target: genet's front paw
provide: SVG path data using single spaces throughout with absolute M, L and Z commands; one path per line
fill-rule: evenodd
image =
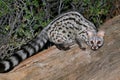
M 81 47 L 82 50 L 86 50 L 86 47 Z

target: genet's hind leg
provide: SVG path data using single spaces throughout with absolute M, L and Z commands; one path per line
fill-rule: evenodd
M 62 50 L 66 50 L 70 49 L 70 45 L 71 47 L 74 43 L 72 40 L 70 41 L 71 40 L 67 41 L 57 44 L 55 44 L 58 49 Z
M 56 47 L 60 50 L 69 50 L 70 48 L 71 47 L 65 46 L 62 44 L 56 44 Z

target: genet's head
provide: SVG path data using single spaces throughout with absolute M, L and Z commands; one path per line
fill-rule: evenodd
M 88 33 L 88 35 L 89 39 L 88 44 L 91 48 L 92 50 L 96 50 L 100 48 L 103 44 L 104 42 L 104 37 L 103 39 L 105 32 L 104 31 L 100 31 L 96 33 L 95 33 L 91 31 L 86 32 Z

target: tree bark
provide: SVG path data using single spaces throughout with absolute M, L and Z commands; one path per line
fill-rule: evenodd
M 118 16 L 108 21 L 103 25 L 100 28 L 106 32 L 105 35 L 105 41 L 104 45 L 100 49 L 96 51 L 92 51 L 89 47 L 84 51 L 80 49 L 77 45 L 75 45 L 69 50 L 65 51 L 59 50 L 54 46 L 29 58 L 24 61 L 19 65 L 9 72 L 8 73 L 0 74 L 0 80 L 120 80 L 120 16 Z

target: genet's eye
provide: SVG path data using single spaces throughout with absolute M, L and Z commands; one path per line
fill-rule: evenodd
M 92 41 L 89 42 L 92 44 L 94 44 L 94 42 Z
M 98 41 L 97 44 L 101 44 L 101 41 Z

